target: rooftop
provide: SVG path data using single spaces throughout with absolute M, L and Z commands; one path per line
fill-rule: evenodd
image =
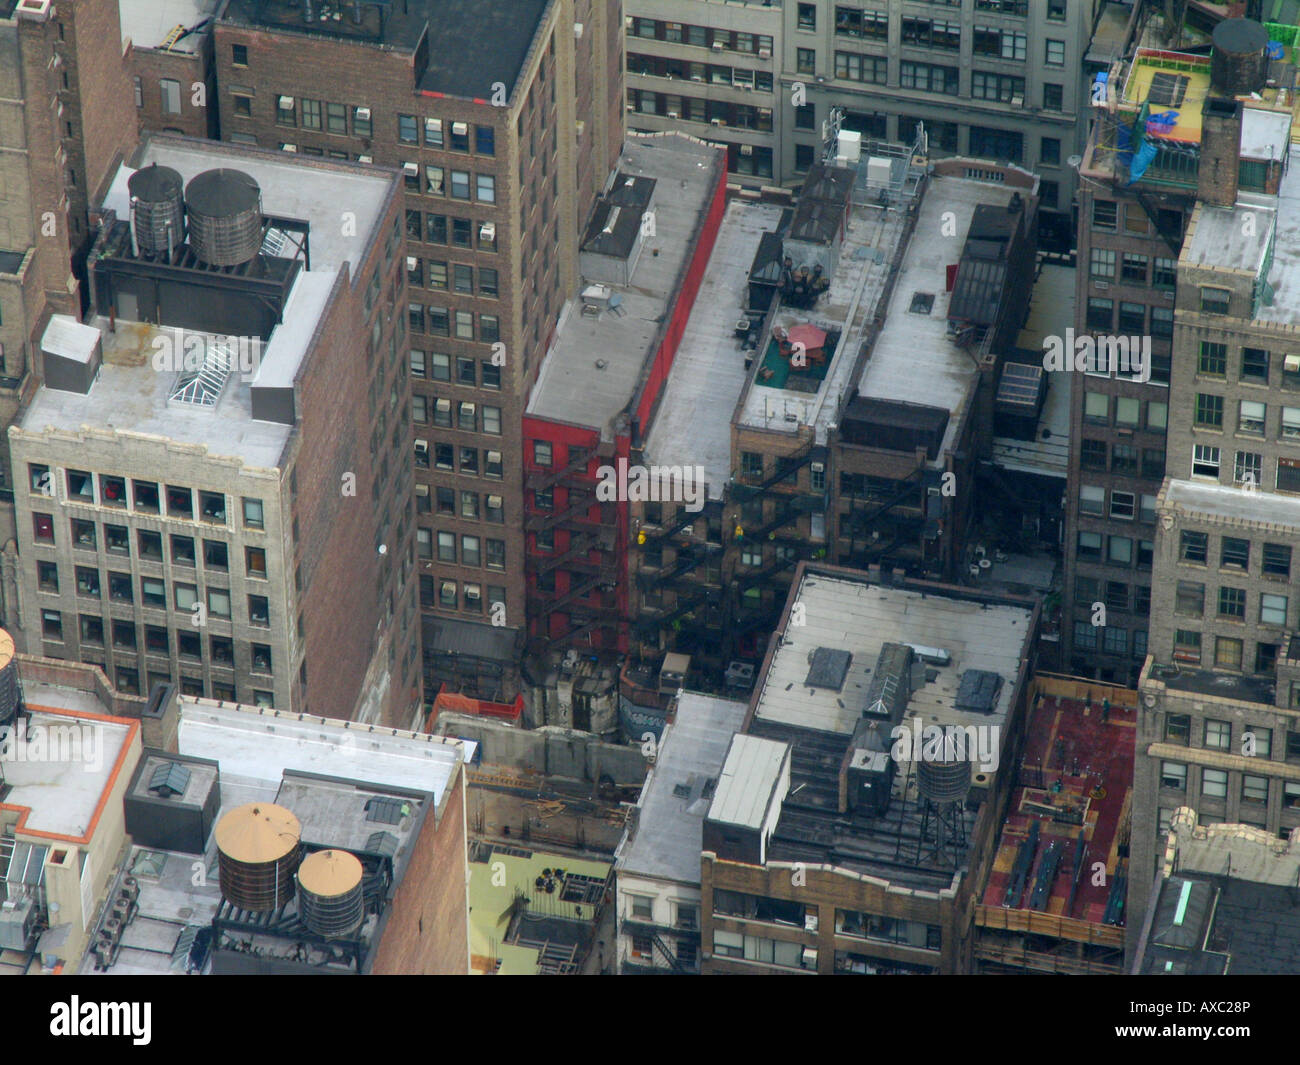
M 223 791 L 244 795 L 229 805 L 273 798 L 286 770 L 364 781 L 368 783 L 431 793 L 439 804 L 461 761 L 473 758 L 474 742 L 275 711 L 181 696 L 178 732 L 178 751 L 221 762 Z
M 743 391 L 737 422 L 744 427 L 794 433 L 801 427 L 816 425 L 818 443 L 823 443 L 842 397 L 852 386 L 849 378 L 865 329 L 888 282 L 894 258 L 905 228 L 905 213 L 872 205 L 855 205 L 850 208 L 848 223 L 828 290 L 809 312 L 780 307 L 773 318 L 773 326 L 788 330 L 807 323 L 841 336 L 822 380 L 813 393 L 801 388 L 770 387 L 761 381 L 762 361 L 757 359 Z M 765 337 L 758 348 L 766 353 L 769 340 Z
M 223 22 L 266 30 L 357 41 L 408 51 L 414 50 L 423 35 L 430 10 L 436 7 L 431 0 L 415 0 L 411 2 L 388 0 L 360 0 L 359 4 L 322 0 L 307 6 L 299 0 L 230 0 L 221 18 Z M 314 16 L 308 21 L 308 10 Z
M 123 41 L 130 39 L 137 48 L 194 54 L 199 51 L 205 34 L 211 30 L 209 26 L 199 27 L 214 16 L 221 5 L 221 0 L 119 0 L 120 25 Z
M 34 701 L 45 692 L 25 692 L 31 719 L 16 722 L 0 743 L 0 788 L 5 806 L 26 810 L 19 818 L 18 832 L 45 834 L 71 841 L 87 840 L 96 825 L 104 803 L 120 772 L 132 740 L 139 732 L 139 722 L 78 709 L 60 710 L 42 707 Z
M 790 749 L 786 743 L 738 732 L 732 739 L 718 779 L 716 793 L 706 813 L 710 821 L 757 830 L 765 823 L 780 784 L 783 768 L 789 757 Z
M 703 466 L 710 499 L 721 499 L 731 473 L 731 415 L 747 380 L 741 341 L 735 339 L 734 328 L 746 304 L 748 272 L 761 238 L 776 229 L 783 213 L 780 207 L 734 200 L 728 204 L 696 301 L 686 326 L 677 355 L 645 445 L 646 460 L 662 466 Z
M 659 745 L 655 764 L 643 787 L 635 833 L 620 848 L 617 864 L 618 874 L 694 884 L 699 882 L 703 821 L 708 812 L 707 784 L 718 779 L 731 739 L 743 725 L 747 704 L 686 691 L 678 696 L 675 719 L 667 727 Z
M 981 901 L 987 906 L 1031 910 L 1094 924 L 1123 922 L 1107 919 L 1120 862 L 1121 826 L 1130 801 L 1137 713 L 1136 705 L 1112 705 L 1105 715 L 1099 698 L 1094 704 L 1049 693 L 1037 702 L 1030 717 L 1016 790 L 1012 794 L 990 876 Z M 1055 859 L 1057 872 L 1042 890 L 1038 883 L 1041 870 Z M 1091 874 L 1094 862 L 1106 863 L 1107 881 L 1099 886 Z M 1020 869 L 1016 858 L 1023 853 L 1029 856 L 1029 864 Z M 1030 829 L 1037 824 L 1036 846 L 1030 847 Z
M 953 343 L 948 334 L 948 314 L 952 294 L 947 291 L 947 269 L 961 260 L 964 240 L 979 205 L 1006 207 L 1017 190 L 976 180 L 935 175 L 924 195 L 913 234 L 888 306 L 887 315 L 857 387 L 860 395 L 943 408 L 952 413 L 941 452 L 949 448 L 964 419 L 969 392 L 977 371 L 972 352 Z M 925 312 L 913 309 L 915 295 L 934 296 Z M 956 222 L 945 218 L 951 211 Z
M 305 164 L 281 153 L 173 137 L 156 137 L 145 140 L 135 161 L 142 167 L 154 162 L 176 169 L 186 181 L 203 171 L 228 166 L 248 173 L 261 187 L 263 215 L 308 221 L 312 270 L 299 271 L 288 294 L 281 321 L 261 346 L 256 365 L 244 365 L 227 380 L 215 404 L 208 406 L 167 402 L 181 372 L 154 370 L 155 342 L 161 335 L 171 337 L 176 351 L 186 350 L 179 330 L 119 318 L 113 331 L 104 317 L 91 322 L 103 335 L 104 365 L 87 394 L 42 387 L 17 423 L 24 431 L 99 429 L 144 433 L 208 447 L 211 454 L 237 458 L 253 468 L 276 468 L 292 429 L 291 425 L 252 418 L 252 386 L 289 388 L 295 380 L 344 264 L 354 272 L 377 236 L 376 227 L 395 189 L 395 176 L 348 164 Z M 136 168 L 121 165 L 103 202 L 123 221 L 129 217 L 128 181 Z M 357 217 L 354 233 L 339 225 L 334 205 L 345 201 Z M 208 346 L 218 342 L 217 335 L 186 329 L 185 337 L 202 337 Z
M 918 590 L 872 583 L 864 577 L 855 579 L 808 571 L 792 594 L 791 603 L 802 605 L 805 625 L 787 625 L 762 682 L 754 719 L 849 736 L 857 725 L 881 648 L 887 642 L 908 642 L 949 652 L 951 663 L 935 670 L 936 676 L 912 695 L 908 714 L 921 716 L 925 725 L 1004 724 L 1030 630 L 1031 607 L 992 602 L 973 594 L 968 598 L 936 589 Z M 997 673 L 1004 681 L 993 712 L 985 716 L 955 709 L 960 674 L 972 668 Z M 851 665 L 842 690 L 805 686 L 810 653 L 821 647 L 851 652 Z
M 495 83 L 503 83 L 511 97 L 531 47 L 546 13 L 550 0 L 439 0 L 431 9 L 428 40 L 429 65 L 420 83 L 421 91 L 470 98 L 491 98 Z
M 1221 519 L 1241 526 L 1256 524 L 1300 526 L 1300 499 L 1272 492 L 1250 491 L 1238 487 L 1187 480 L 1170 480 L 1162 493 L 1164 506 L 1175 509 L 1188 516 L 1202 516 L 1212 519 Z
M 1290 153 L 1287 170 L 1282 179 L 1276 203 L 1275 237 L 1272 249 L 1272 264 L 1268 274 L 1268 281 L 1273 293 L 1271 305 L 1261 305 L 1256 314 L 1257 320 L 1280 325 L 1292 325 L 1300 311 L 1300 148 L 1293 148 Z
M 1180 265 L 1210 267 L 1226 270 L 1243 271 L 1257 276 L 1263 266 L 1273 237 L 1278 212 L 1276 197 L 1250 195 L 1242 194 L 1234 207 L 1220 207 L 1203 201 L 1199 203 L 1186 233 L 1180 258 Z
M 526 414 L 599 429 L 607 436 L 617 415 L 629 405 L 657 348 L 700 233 L 704 217 L 714 193 L 724 158 L 717 148 L 681 134 L 629 135 L 616 169 L 630 176 L 655 178 L 657 185 L 653 203 L 654 233 L 646 237 L 630 286 L 608 286 L 622 301 L 591 318 L 582 313 L 581 300 L 570 300 L 563 312 L 554 341 L 545 358 L 527 406 Z

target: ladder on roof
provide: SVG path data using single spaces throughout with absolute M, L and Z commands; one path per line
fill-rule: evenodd
M 181 25 L 177 25 L 171 30 L 163 41 L 160 46 L 160 50 L 165 51 L 169 50 L 182 38 L 187 35 L 187 30 L 185 26 Z

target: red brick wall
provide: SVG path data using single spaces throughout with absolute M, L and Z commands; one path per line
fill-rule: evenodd
M 131 56 L 131 73 L 141 79 L 141 106 L 136 111 L 144 129 L 152 131 L 179 131 L 186 135 L 201 138 L 214 137 L 216 132 L 216 87 L 210 71 L 211 38 L 208 37 L 200 54 L 166 53 L 150 49 L 134 49 Z M 163 114 L 160 81 L 165 78 L 178 81 L 181 91 L 181 110 L 179 114 Z M 202 106 L 194 106 L 196 83 L 203 85 Z
M 394 896 L 388 922 L 376 951 L 372 972 L 377 975 L 398 974 L 468 974 L 468 880 L 465 820 L 465 773 L 460 767 L 437 824 L 430 810 L 419 838 L 415 842 L 403 881 Z

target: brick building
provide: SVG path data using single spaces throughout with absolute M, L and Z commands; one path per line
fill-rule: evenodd
M 141 693 L 166 680 L 186 693 L 370 721 L 409 723 L 420 701 L 408 394 L 399 331 L 404 290 L 400 180 L 393 172 L 156 135 L 118 170 L 101 206 L 92 280 L 93 325 L 56 317 L 40 339 L 47 381 L 34 392 L 9 434 L 22 485 L 17 493 L 21 627 L 14 633 L 25 650 L 99 665 L 127 693 Z M 204 228 L 204 211 L 239 221 L 240 230 Z M 355 227 L 338 227 L 333 204 L 346 201 L 355 213 Z M 161 207 L 176 211 L 166 236 L 152 220 Z M 153 212 L 131 211 L 133 194 Z M 185 219 L 178 199 L 188 178 Z
M 350 5 L 334 19 L 326 9 L 272 0 L 231 0 L 214 30 L 221 135 L 225 140 L 400 168 L 404 174 L 408 293 L 400 324 L 412 382 L 420 602 L 425 615 L 425 678 L 489 698 L 510 699 L 518 692 L 517 651 L 525 623 L 525 497 L 521 468 L 523 410 L 562 310 L 578 286 L 578 237 L 622 147 L 622 33 L 618 5 L 598 0 L 551 0 Z
M 128 58 L 138 119 L 143 129 L 212 139 L 218 135 L 212 25 L 223 0 L 118 0 L 124 49 L 129 45 Z

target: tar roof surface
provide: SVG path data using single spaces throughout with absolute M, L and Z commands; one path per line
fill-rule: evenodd
M 300 0 L 229 0 L 221 21 L 261 28 L 271 32 L 286 32 L 336 40 L 350 40 L 372 45 L 411 50 L 415 48 L 424 33 L 424 26 L 431 13 L 444 6 L 437 0 L 378 0 L 374 3 L 361 2 L 362 25 L 354 25 L 350 11 L 343 11 L 340 19 L 316 19 L 309 23 L 304 18 L 304 6 Z M 322 6 L 316 3 L 314 10 L 319 12 Z
M 744 722 L 747 704 L 692 692 L 683 692 L 678 699 L 675 720 L 669 725 L 657 753 L 656 761 L 643 789 L 636 833 L 622 849 L 618 863 L 619 873 L 692 884 L 699 884 L 703 823 L 710 802 L 703 794 L 707 780 L 719 778 L 729 742 Z M 678 788 L 689 789 L 688 794 L 677 795 Z
M 471 98 L 491 98 L 495 83 L 503 83 L 511 96 L 550 0 L 438 0 L 429 5 L 429 66 L 419 85 L 421 90 Z
M 1290 326 L 1300 315 L 1300 148 L 1292 148 L 1290 155 L 1288 169 L 1282 180 L 1277 201 L 1277 220 L 1272 265 L 1268 280 L 1274 292 L 1272 306 L 1261 306 L 1257 315 L 1259 321 Z
M 731 415 L 745 385 L 744 351 L 732 332 L 746 302 L 749 269 L 760 240 L 773 233 L 783 213 L 780 207 L 735 200 L 728 205 L 716 242 L 644 449 L 646 460 L 665 466 L 703 466 L 710 499 L 721 499 L 731 474 Z
M 661 331 L 696 243 L 724 157 L 716 148 L 684 135 L 629 135 L 617 169 L 630 175 L 654 177 L 658 182 L 654 201 L 655 235 L 645 240 L 629 287 L 609 286 L 623 299 L 620 312 L 605 310 L 595 319 L 583 317 L 578 299 L 567 305 L 554 342 L 543 363 L 526 410 L 529 415 L 606 430 L 633 397 L 647 359 Z
M 805 625 L 788 626 L 763 680 L 754 719 L 844 735 L 851 734 L 860 716 L 881 648 L 885 642 L 906 642 L 950 651 L 951 664 L 937 669 L 938 677 L 913 694 L 907 713 L 922 715 L 925 724 L 1005 724 L 1032 616 L 1030 607 L 997 604 L 893 587 L 809 571 L 791 595 L 804 606 Z M 953 708 L 961 672 L 975 668 L 997 673 L 1004 679 L 994 714 L 969 714 Z M 850 651 L 854 657 L 843 690 L 809 689 L 803 683 L 808 671 L 808 655 L 819 646 Z

